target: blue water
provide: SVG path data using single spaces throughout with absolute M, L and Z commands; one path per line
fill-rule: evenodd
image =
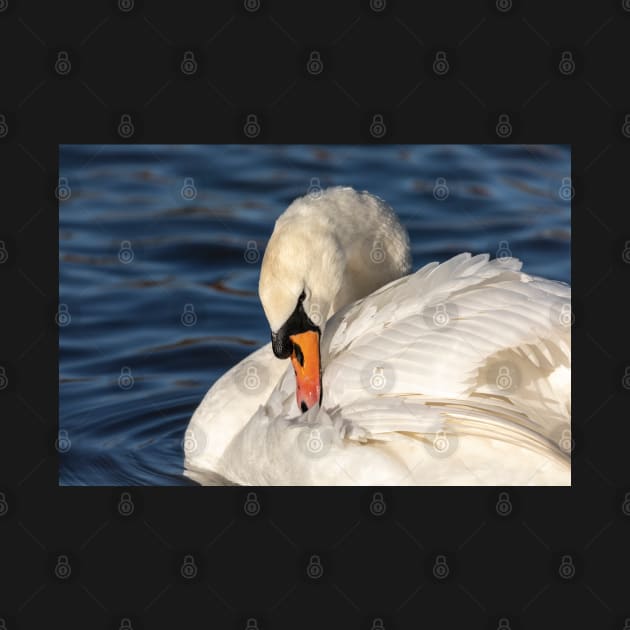
M 257 297 L 258 267 L 275 219 L 295 197 L 306 193 L 310 186 L 347 185 L 371 191 L 391 203 L 411 235 L 414 269 L 432 260 L 443 260 L 462 251 L 495 253 L 504 248 L 523 260 L 525 271 L 570 282 L 570 179 L 570 150 L 564 146 L 80 146 L 60 147 L 60 232 L 60 432 L 60 483 L 66 485 L 191 484 L 182 475 L 182 441 L 188 420 L 207 389 L 225 371 L 269 339 L 269 331 Z

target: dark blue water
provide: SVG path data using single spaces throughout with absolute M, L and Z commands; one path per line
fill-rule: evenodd
M 411 234 L 414 269 L 432 260 L 443 260 L 462 251 L 495 253 L 504 247 L 523 260 L 525 271 L 570 282 L 570 179 L 570 150 L 563 146 L 320 146 L 61 146 L 60 155 L 60 234 L 60 449 L 60 483 L 66 485 L 190 484 L 182 475 L 182 441 L 187 422 L 204 393 L 220 375 L 270 338 L 257 293 L 259 263 L 276 218 L 295 197 L 306 193 L 310 186 L 348 185 L 377 194 L 392 205 Z

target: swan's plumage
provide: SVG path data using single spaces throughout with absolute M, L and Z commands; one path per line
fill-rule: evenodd
M 570 456 L 565 442 L 570 434 L 570 327 L 562 317 L 570 300 L 570 286 L 522 273 L 520 261 L 463 253 L 441 264 L 431 263 L 412 274 L 393 281 L 335 313 L 326 325 L 321 339 L 323 403 L 300 414 L 295 403 L 295 377 L 288 363 L 274 357 L 269 343 L 229 371 L 209 391 L 190 421 L 189 436 L 196 445 L 186 453 L 187 475 L 203 483 L 209 471 L 241 484 L 354 484 L 481 485 L 570 484 Z M 258 387 L 250 391 L 244 386 L 245 378 L 258 375 Z

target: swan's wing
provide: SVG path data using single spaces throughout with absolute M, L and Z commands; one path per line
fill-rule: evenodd
M 487 433 L 499 430 L 491 423 L 483 423 L 483 416 L 491 411 L 487 405 L 501 406 L 513 415 L 502 424 L 539 436 L 542 441 L 557 442 L 570 425 L 570 288 L 562 283 L 532 277 L 520 271 L 520 262 L 514 259 L 488 261 L 488 255 L 462 254 L 440 265 L 431 264 L 411 275 L 390 284 L 338 314 L 328 324 L 322 346 L 326 367 L 323 381 L 324 407 L 341 409 L 349 415 L 361 400 L 369 406 L 374 398 L 392 397 L 417 398 L 433 408 L 440 408 L 452 427 L 458 422 L 444 407 L 444 400 L 465 402 L 469 412 L 464 430 L 461 408 L 458 417 L 463 431 L 475 423 L 479 432 L 483 424 Z M 355 416 L 359 423 L 365 409 Z
M 487 256 L 463 254 L 440 265 L 434 263 L 381 289 L 339 313 L 328 322 L 322 344 L 324 404 L 299 415 L 295 403 L 295 380 L 291 368 L 263 348 L 259 356 L 261 368 L 271 366 L 277 384 L 246 404 L 253 415 L 229 420 L 239 427 L 223 428 L 222 448 L 213 449 L 212 468 L 235 482 L 253 484 L 452 484 L 569 484 L 568 456 L 558 444 L 570 426 L 570 326 L 566 323 L 567 305 L 570 324 L 570 287 L 523 274 L 518 260 L 489 261 Z M 221 405 L 212 418 L 231 412 L 226 400 L 238 395 L 229 372 L 222 383 L 194 416 L 207 421 L 210 406 Z

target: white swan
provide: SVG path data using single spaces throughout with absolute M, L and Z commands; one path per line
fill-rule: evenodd
M 272 341 L 231 369 L 212 386 L 193 415 L 184 442 L 186 475 L 201 483 L 227 482 L 252 485 L 320 484 L 325 485 L 570 485 L 570 286 L 520 272 L 521 263 L 513 258 L 489 260 L 489 255 L 461 254 L 441 264 L 430 263 L 411 275 L 408 237 L 389 205 L 371 194 L 337 187 L 295 200 L 277 221 L 262 262 L 259 295 L 272 332 Z

